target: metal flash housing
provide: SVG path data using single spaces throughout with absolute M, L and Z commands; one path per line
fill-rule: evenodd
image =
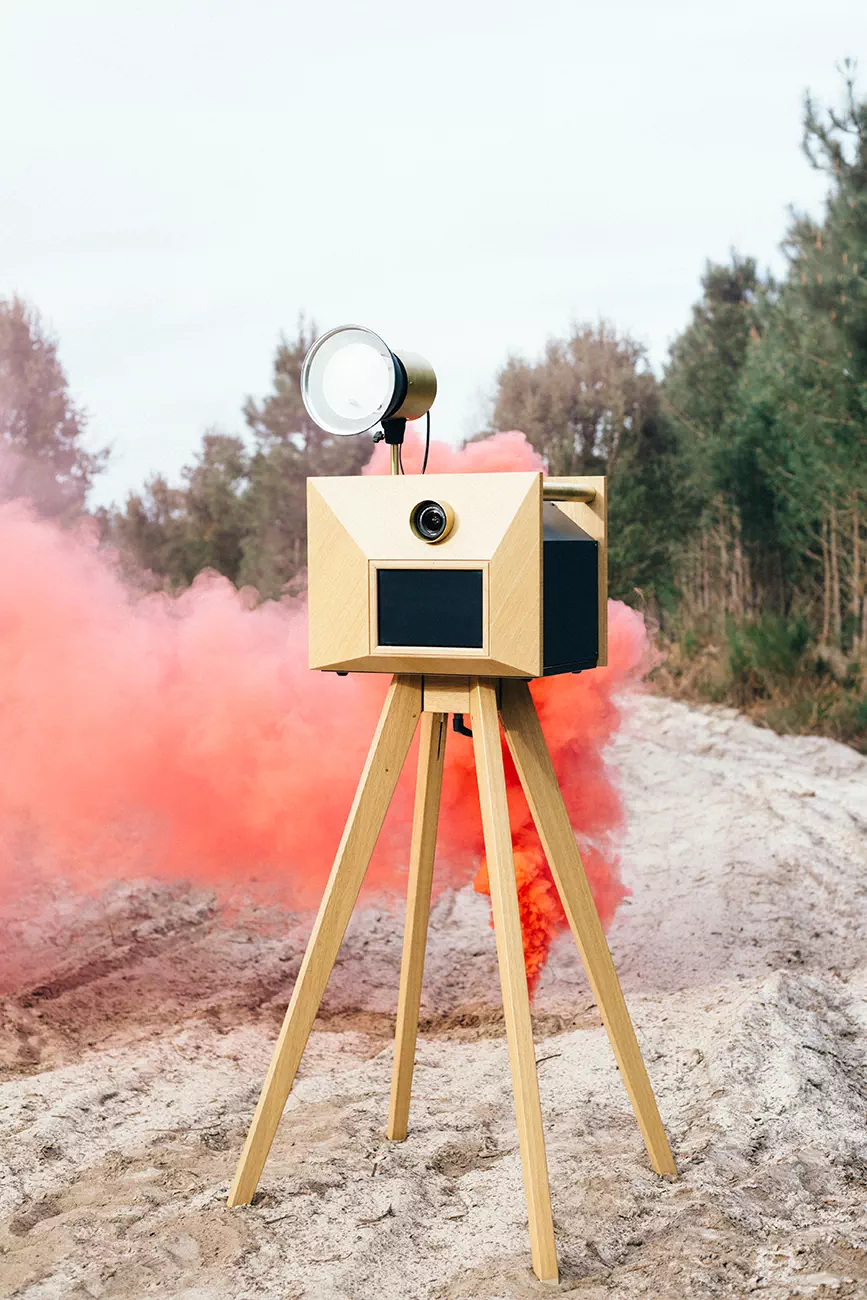
M 424 357 L 412 352 L 394 352 L 373 330 L 353 325 L 343 325 L 329 331 L 314 342 L 304 360 L 300 382 L 302 398 L 309 415 L 319 427 L 332 434 L 349 435 L 366 432 L 387 419 L 417 419 L 429 410 L 436 396 L 437 382 L 434 370 Z

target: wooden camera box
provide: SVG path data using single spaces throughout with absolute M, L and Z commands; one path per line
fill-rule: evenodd
M 607 663 L 606 479 L 602 477 L 545 480 L 540 472 L 313 478 L 308 483 L 309 667 L 320 670 L 532 678 L 593 668 Z M 583 488 L 589 500 L 560 499 Z

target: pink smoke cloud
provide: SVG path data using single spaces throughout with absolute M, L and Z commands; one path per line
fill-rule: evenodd
M 70 533 L 37 518 L 23 502 L 0 505 L 0 777 L 0 922 L 16 914 L 40 880 L 88 893 L 120 879 L 186 879 L 215 887 L 223 897 L 260 896 L 296 907 L 315 906 L 323 888 L 387 684 L 377 676 L 338 677 L 308 671 L 304 602 L 289 599 L 258 605 L 220 576 L 206 572 L 181 596 L 140 595 L 125 585 L 116 562 L 85 525 Z M 624 813 L 601 753 L 618 725 L 617 690 L 641 674 L 648 647 L 640 615 L 612 604 L 608 669 L 535 683 L 533 690 L 604 923 L 609 922 L 623 894 L 615 843 Z M 439 879 L 463 884 L 477 872 L 483 851 L 471 741 L 450 735 L 441 822 Z M 529 973 L 534 981 L 563 917 L 510 764 L 510 807 L 518 861 Z M 475 472 L 541 468 L 540 460 L 521 434 L 508 432 L 459 450 L 434 442 L 429 467 L 436 472 Z M 402 780 L 369 876 L 370 887 L 384 892 L 403 889 L 413 786 L 411 770 Z M 14 988 L 23 970 L 23 955 L 8 945 L 0 957 L 0 984 Z M 410 430 L 405 456 L 408 471 L 421 459 L 421 438 Z M 366 472 L 383 472 L 387 450 L 379 445 Z

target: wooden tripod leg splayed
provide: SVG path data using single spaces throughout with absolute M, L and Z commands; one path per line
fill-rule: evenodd
M 447 713 L 424 712 L 421 719 L 419 756 L 408 884 L 404 940 L 396 1027 L 391 1098 L 387 1134 L 391 1140 L 404 1140 L 407 1132 L 428 922 L 445 751 Z
M 254 1194 L 323 995 L 422 710 L 422 679 L 418 677 L 395 677 L 391 684 L 356 793 L 269 1068 L 229 1194 L 229 1206 L 249 1203 Z
M 658 1174 L 678 1175 L 527 683 L 516 679 L 453 678 L 446 689 L 436 679 L 399 675 L 391 683 L 229 1195 L 230 1207 L 251 1202 L 420 716 L 422 721 L 388 1136 L 400 1141 L 407 1130 L 444 755 L 447 712 L 465 712 L 471 719 L 520 1149 L 528 1212 L 533 1269 L 541 1281 L 557 1281 L 558 1268 L 506 794 L 498 714 L 652 1164 Z

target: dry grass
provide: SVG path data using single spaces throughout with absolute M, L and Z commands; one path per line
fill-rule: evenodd
M 688 629 L 668 641 L 661 639 L 658 646 L 662 661 L 650 675 L 650 684 L 657 693 L 689 702 L 706 702 L 736 707 L 752 720 L 781 734 L 822 735 L 847 744 L 867 754 L 867 662 L 863 659 L 850 659 L 835 650 L 810 644 L 799 627 L 780 620 L 767 619 L 747 627 L 730 625 L 715 635 Z

